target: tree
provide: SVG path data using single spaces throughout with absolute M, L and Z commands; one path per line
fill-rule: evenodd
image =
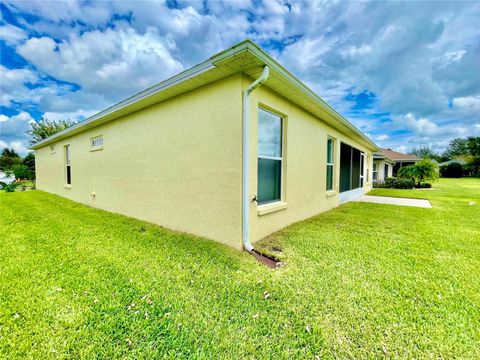
M 27 133 L 32 136 L 32 140 L 30 140 L 30 144 L 33 145 L 52 135 L 61 131 L 75 124 L 76 122 L 69 120 L 59 120 L 55 121 L 46 119 L 47 118 L 43 118 L 38 122 L 31 122 L 31 129 Z
M 16 151 L 14 149 L 4 148 L 2 152 L 2 156 L 6 156 L 9 157 L 16 158 L 20 157 Z
M 31 180 L 35 179 L 35 155 L 31 152 L 29 153 L 28 153 L 26 157 L 22 160 L 22 164 L 26 166 L 27 166 L 28 169 L 30 173 L 30 177 L 29 180 Z
M 459 163 L 451 163 L 443 166 L 440 168 L 440 172 L 443 178 L 458 178 L 462 177 L 463 171 L 462 165 Z
M 468 164 L 468 168 L 474 176 L 476 176 L 480 177 L 480 156 L 475 156 L 472 161 Z
M 438 167 L 435 163 L 428 159 L 423 159 L 415 164 L 401 168 L 398 173 L 399 177 L 409 178 L 414 179 L 417 183 L 420 188 L 420 182 L 429 180 L 432 181 L 438 179 Z
M 21 164 L 22 160 L 20 156 L 13 149 L 5 148 L 2 152 L 1 156 L 0 157 L 0 170 L 5 171 L 10 171 L 14 165 L 19 164 Z
M 440 159 L 440 155 L 435 152 L 432 147 L 424 146 L 423 147 L 413 148 L 409 153 L 410 155 L 414 155 L 420 158 L 425 159 L 433 159 L 438 160 L 439 157 Z
M 31 179 L 32 177 L 32 175 L 27 166 L 22 164 L 17 164 L 12 166 L 12 172 L 14 173 L 15 177 L 15 178 L 24 180 L 25 179 Z
M 468 143 L 468 139 L 460 138 L 456 138 L 452 140 L 451 140 L 447 148 L 444 153 L 445 157 L 452 159 L 459 156 L 463 156 L 470 155 L 469 145 Z
M 480 136 L 478 137 L 468 137 L 467 140 L 467 146 L 469 151 L 469 155 L 473 156 L 474 157 L 480 157 Z

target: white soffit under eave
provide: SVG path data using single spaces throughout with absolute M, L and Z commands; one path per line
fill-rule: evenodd
M 314 95 L 309 95 L 310 91 L 267 54 L 255 45 L 248 42 L 244 42 L 211 58 L 211 61 L 207 61 L 196 66 L 139 93 L 81 122 L 34 145 L 31 149 L 36 149 L 126 115 L 154 104 L 195 89 L 236 73 L 242 72 L 253 78 L 260 76 L 264 65 L 271 64 L 271 75 L 265 85 L 277 93 L 306 110 L 333 127 L 358 140 L 366 146 L 373 149 L 374 143 L 345 119 L 344 119 L 325 103 Z M 296 86 L 291 83 L 292 78 L 301 85 Z

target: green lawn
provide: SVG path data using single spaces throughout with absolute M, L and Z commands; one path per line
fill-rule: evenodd
M 376 195 L 408 196 L 431 199 L 434 209 L 428 209 L 361 203 L 351 203 L 289 227 L 260 245 L 267 250 L 282 249 L 278 255 L 288 264 L 283 269 L 272 270 L 257 262 L 250 255 L 192 236 L 174 232 L 136 220 L 90 208 L 40 191 L 1 193 L 0 243 L 0 358 L 54 359 L 63 358 L 308 358 L 476 358 L 480 358 L 480 178 L 438 181 L 435 191 L 374 189 Z

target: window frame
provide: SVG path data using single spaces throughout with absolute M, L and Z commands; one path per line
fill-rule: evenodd
M 72 182 L 71 173 L 71 148 L 70 144 L 68 144 L 64 146 L 64 152 L 65 180 L 65 185 L 66 187 L 70 187 Z
M 91 137 L 90 140 L 90 151 L 93 151 L 102 150 L 104 146 L 104 140 L 103 135 L 96 135 L 98 136 Z M 98 139 L 101 139 L 101 144 L 97 145 L 94 145 L 94 141 Z
M 377 180 L 378 182 L 378 164 L 374 162 L 372 164 L 372 181 L 376 182 Z
M 284 202 L 284 166 L 285 130 L 285 126 L 286 116 L 280 113 L 265 106 L 259 104 L 257 108 L 257 174 L 257 190 L 256 201 L 258 207 L 270 206 L 273 204 L 278 204 Z M 273 115 L 280 118 L 281 129 L 280 150 L 281 157 L 273 156 L 260 155 L 258 151 L 258 138 L 259 116 L 258 114 L 260 110 L 264 111 Z M 280 161 L 280 181 L 279 198 L 271 201 L 260 202 L 258 199 L 258 190 L 259 186 L 258 169 L 259 159 L 269 160 Z
M 334 192 L 335 190 L 335 155 L 336 153 L 335 148 L 336 144 L 336 140 L 335 138 L 331 136 L 327 136 L 327 140 L 326 144 L 327 146 L 326 161 L 326 191 L 329 192 Z M 328 161 L 328 143 L 331 139 L 331 141 L 332 146 L 331 147 L 332 152 L 331 157 L 332 162 L 330 164 Z M 330 167 L 332 168 L 332 172 L 331 189 L 328 188 L 328 168 Z
M 365 153 L 361 151 L 360 152 L 360 175 L 359 182 L 360 180 L 360 185 L 359 187 L 361 188 L 365 186 L 365 178 L 364 174 L 365 170 Z
M 367 162 L 366 167 L 366 184 L 369 184 L 370 182 L 370 171 L 369 166 L 371 158 L 371 154 L 367 154 L 366 161 Z

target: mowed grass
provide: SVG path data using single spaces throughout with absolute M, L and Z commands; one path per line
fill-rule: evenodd
M 437 182 L 435 191 L 374 189 L 373 194 L 427 198 L 431 200 L 434 209 L 414 208 L 362 203 L 350 203 L 287 228 L 259 244 L 261 248 L 276 253 L 288 264 L 282 269 L 270 270 L 247 254 L 194 236 L 177 233 L 133 219 L 90 208 L 40 191 L 1 193 L 0 288 L 0 357 L 9 359 L 114 358 L 308 358 L 480 358 L 480 179 L 456 179 Z

